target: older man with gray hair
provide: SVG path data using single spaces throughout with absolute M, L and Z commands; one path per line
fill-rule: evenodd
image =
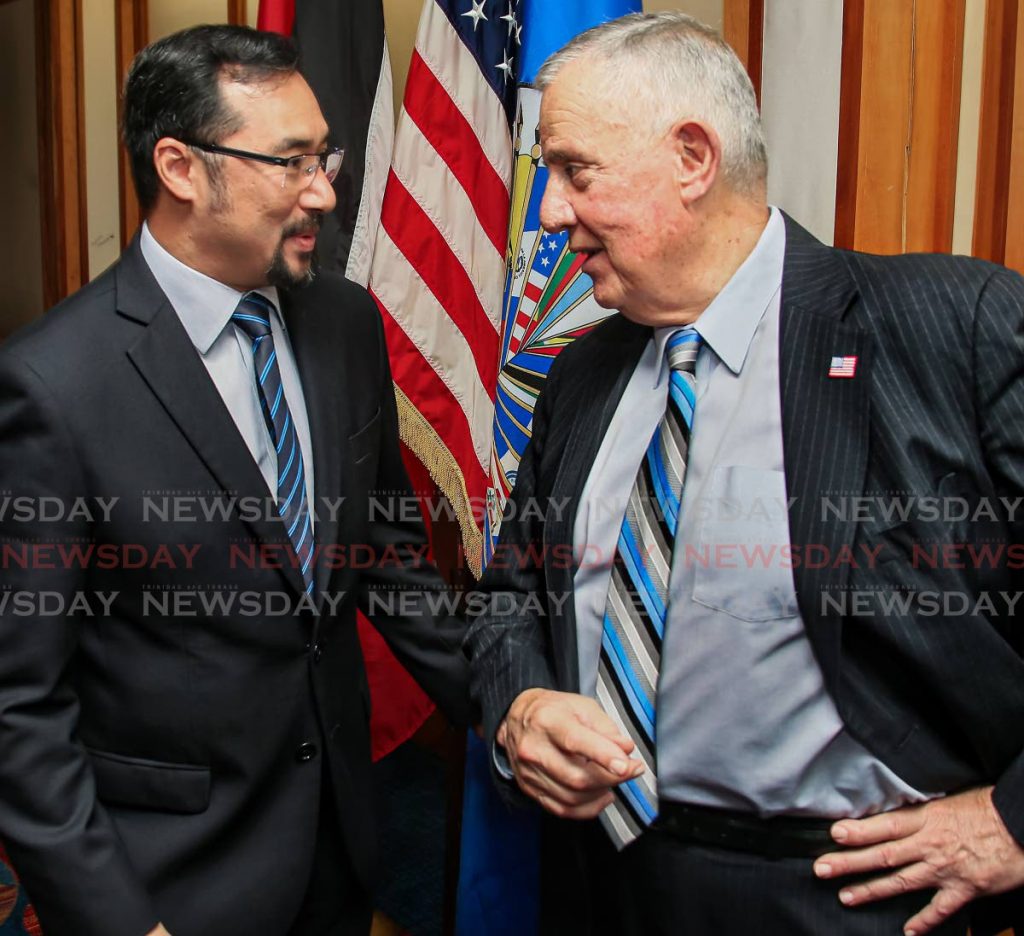
M 619 312 L 562 353 L 550 372 L 512 499 L 559 509 L 508 512 L 501 547 L 524 562 L 490 570 L 482 584 L 495 600 L 472 623 L 467 641 L 500 783 L 513 799 L 518 788 L 563 822 L 553 820 L 581 890 L 561 888 L 570 911 L 545 917 L 553 929 L 617 933 L 960 933 L 985 931 L 983 897 L 1004 893 L 999 912 L 1013 911 L 1024 876 L 1024 665 L 1012 612 L 1021 572 L 1007 558 L 1024 531 L 1017 505 L 1024 491 L 1024 280 L 1004 268 L 970 259 L 934 256 L 879 257 L 827 248 L 766 201 L 766 154 L 753 89 L 737 57 L 716 33 L 680 12 L 630 15 L 583 33 L 542 68 L 541 145 L 550 174 L 540 214 L 547 231 L 567 230 L 601 305 Z M 990 563 L 927 561 L 979 543 L 1005 558 Z M 566 543 L 586 562 L 559 563 Z M 965 517 L 941 509 L 955 502 L 973 507 Z

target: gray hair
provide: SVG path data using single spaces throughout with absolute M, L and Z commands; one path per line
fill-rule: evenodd
M 621 89 L 623 100 L 647 100 L 653 117 L 653 132 L 664 132 L 683 116 L 703 120 L 717 131 L 722 143 L 722 170 L 734 190 L 751 194 L 763 184 L 767 173 L 767 154 L 755 94 L 749 77 L 733 50 L 716 31 L 678 10 L 655 13 L 633 13 L 586 30 L 548 58 L 539 71 L 534 84 L 543 92 L 567 63 L 591 56 L 607 62 L 609 78 Z

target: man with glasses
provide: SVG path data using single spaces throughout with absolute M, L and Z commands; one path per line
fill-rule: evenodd
M 443 586 L 427 561 L 423 526 L 387 499 L 409 494 L 398 446 L 394 398 L 379 314 L 364 290 L 331 274 L 316 275 L 314 246 L 342 158 L 287 39 L 238 27 L 203 26 L 158 41 L 137 56 L 124 87 L 124 138 L 146 222 L 117 264 L 0 350 L 0 489 L 21 499 L 0 518 L 5 591 L 0 601 L 0 834 L 48 936 L 201 936 L 336 936 L 368 932 L 375 845 L 371 812 L 368 688 L 354 623 L 357 606 L 366 607 L 401 660 L 454 721 L 471 719 L 460 624 L 431 618 L 428 599 Z

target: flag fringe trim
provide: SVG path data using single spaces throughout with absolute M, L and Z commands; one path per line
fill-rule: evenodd
M 396 383 L 394 387 L 396 397 L 400 437 L 421 462 L 441 491 L 450 501 L 459 525 L 468 564 L 475 578 L 479 579 L 482 574 L 483 535 L 475 521 L 463 475 L 457 461 L 433 428 Z

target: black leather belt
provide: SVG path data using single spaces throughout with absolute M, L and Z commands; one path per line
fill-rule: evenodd
M 750 814 L 663 801 L 659 805 L 659 813 L 652 827 L 685 842 L 716 847 L 773 858 L 796 857 L 812 858 L 841 849 L 828 832 L 835 820 L 798 817 L 775 817 L 764 819 Z

